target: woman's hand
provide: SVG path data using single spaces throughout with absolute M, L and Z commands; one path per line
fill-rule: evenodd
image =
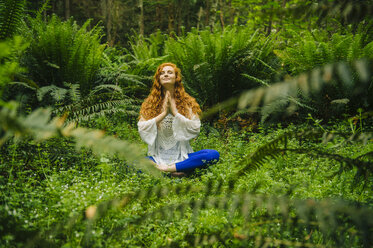
M 161 112 L 155 119 L 157 126 L 158 126 L 161 121 L 167 116 L 170 111 L 170 100 L 169 100 L 171 97 L 169 92 L 167 92 L 163 101 L 162 107 L 162 111 Z
M 170 109 L 172 114 L 175 116 L 178 112 L 176 105 L 175 98 L 172 98 L 170 95 L 169 99 Z
M 176 172 L 176 165 L 174 164 L 167 165 L 163 164 L 156 164 L 155 167 L 161 171 L 166 172 Z
M 170 99 L 171 97 L 169 92 L 167 90 L 163 103 L 162 108 L 162 112 L 165 112 L 166 116 L 169 113 L 170 109 Z

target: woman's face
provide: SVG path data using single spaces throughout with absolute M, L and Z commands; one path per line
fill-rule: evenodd
M 164 66 L 160 73 L 160 82 L 162 86 L 167 87 L 175 84 L 176 77 L 174 68 L 171 66 Z

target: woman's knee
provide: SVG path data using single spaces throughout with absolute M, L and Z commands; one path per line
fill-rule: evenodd
M 220 155 L 218 151 L 214 150 L 209 150 L 209 152 L 211 160 L 212 161 L 218 162 L 220 157 Z

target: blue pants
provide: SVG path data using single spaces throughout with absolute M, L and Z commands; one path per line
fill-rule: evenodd
M 193 170 L 197 168 L 202 168 L 209 164 L 215 163 L 219 161 L 220 153 L 215 150 L 208 149 L 204 149 L 190 154 L 188 154 L 188 159 L 185 160 L 180 162 L 176 163 L 176 171 L 179 172 L 184 172 Z M 149 158 L 155 162 L 153 158 L 151 156 L 147 157 Z

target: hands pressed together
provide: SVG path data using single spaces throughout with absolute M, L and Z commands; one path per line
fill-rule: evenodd
M 165 96 L 162 108 L 162 112 L 165 112 L 166 116 L 168 113 L 172 113 L 174 116 L 178 113 L 176 105 L 175 98 L 172 98 L 170 93 L 171 92 L 167 91 Z
M 165 95 L 165 96 L 162 107 L 162 112 L 155 118 L 157 125 L 170 113 L 174 115 L 174 116 L 178 113 L 175 100 L 171 95 L 169 91 L 167 91 Z

